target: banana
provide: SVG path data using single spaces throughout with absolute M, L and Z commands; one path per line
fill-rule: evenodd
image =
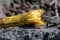
M 5 28 L 17 26 L 22 26 L 26 24 L 27 24 L 27 25 L 32 23 L 33 25 L 34 23 L 34 27 L 41 26 L 45 25 L 45 22 L 42 21 L 41 16 L 43 13 L 44 12 L 40 9 L 36 9 L 38 10 L 34 10 L 27 12 L 17 15 L 9 17 L 4 18 L 1 20 L 0 21 L 0 27 Z

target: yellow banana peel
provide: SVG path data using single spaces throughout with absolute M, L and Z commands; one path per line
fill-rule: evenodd
M 1 20 L 0 21 L 0 27 L 5 28 L 17 26 L 21 26 L 25 24 L 32 24 L 30 23 L 34 24 L 34 27 L 37 26 L 35 27 L 39 26 L 43 26 L 45 23 L 42 21 L 41 16 L 43 13 L 43 11 L 39 9 L 35 10 L 34 10 L 27 12 L 14 16 L 4 18 Z

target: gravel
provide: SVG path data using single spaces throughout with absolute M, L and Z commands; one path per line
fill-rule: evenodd
M 6 29 L 4 29 L 2 28 L 0 29 L 0 40 L 26 40 L 27 39 L 27 40 L 42 40 L 42 39 L 46 39 L 47 38 L 48 40 L 51 39 L 52 40 L 51 38 L 55 38 L 55 37 L 57 34 L 60 33 L 60 30 L 57 29 L 55 28 L 53 29 L 53 28 L 46 28 L 46 29 L 22 29 L 18 27 L 11 27 L 11 28 L 6 28 Z M 47 33 L 49 33 L 47 34 Z M 45 38 L 45 37 L 47 37 Z M 49 35 L 48 34 L 49 34 Z M 45 35 L 45 36 L 44 35 Z M 47 35 L 48 35 L 48 36 Z M 58 37 L 59 37 L 59 36 Z

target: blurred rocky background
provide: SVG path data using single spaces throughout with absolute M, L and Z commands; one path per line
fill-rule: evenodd
M 4 29 L 5 28 L 0 28 L 0 40 L 60 40 L 60 0 L 0 0 L 0 18 L 3 18 L 11 16 L 21 14 L 19 13 L 27 12 L 34 9 L 34 10 L 37 9 L 42 9 L 46 12 L 43 13 L 45 14 L 41 16 L 43 16 L 43 20 L 47 22 L 46 25 L 42 26 L 43 27 L 39 26 L 37 29 L 33 28 L 28 27 L 30 28 L 26 27 L 28 26 L 23 26 L 22 28 L 18 27 L 12 27 Z
M 0 31 L 0 40 L 60 40 L 60 30 L 59 30 L 55 28 L 51 28 L 47 29 L 49 28 L 43 29 L 24 29 L 17 27 L 12 27 L 14 28 L 9 28 L 5 29 L 1 28 Z

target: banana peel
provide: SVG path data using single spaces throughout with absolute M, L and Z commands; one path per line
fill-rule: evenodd
M 18 15 L 13 16 L 4 18 L 1 20 L 0 21 L 0 27 L 5 28 L 17 26 L 21 26 L 27 24 L 27 25 L 32 23 L 34 26 L 34 27 L 41 26 L 45 25 L 46 24 L 42 21 L 41 16 L 43 13 L 44 12 L 40 9 L 36 9 L 38 10 L 32 10 L 28 12 L 23 13 Z

